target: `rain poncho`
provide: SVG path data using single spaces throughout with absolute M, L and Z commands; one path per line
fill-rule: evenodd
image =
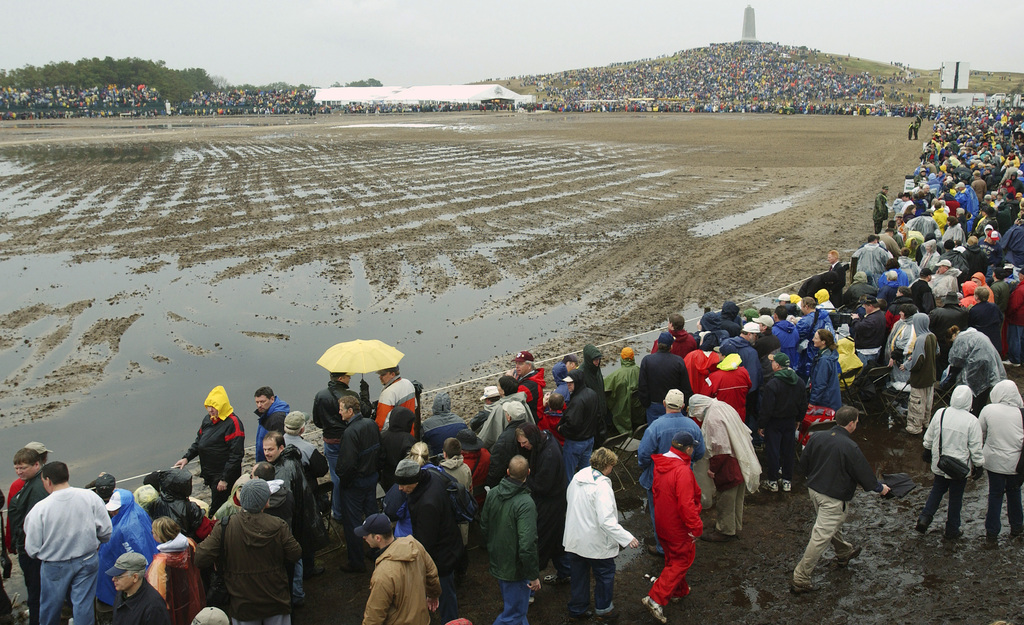
M 898 258 L 899 268 L 907 277 L 910 283 L 915 281 L 919 278 L 920 266 L 908 257 L 901 256 Z M 938 260 L 938 255 L 934 253 L 932 261 L 932 264 Z M 934 244 L 934 240 L 929 242 Z
M 158 553 L 154 557 L 146 573 L 146 580 L 165 598 L 172 625 L 190 625 L 195 615 L 207 605 L 199 570 L 195 564 L 195 543 L 180 533 L 173 539 L 157 546 Z
M 762 469 L 753 447 L 749 429 L 733 408 L 724 402 L 702 395 L 697 394 L 690 397 L 690 412 L 703 419 L 702 430 L 708 457 L 723 454 L 731 455 L 736 458 L 744 478 L 748 492 L 753 493 L 758 489 Z
M 923 313 L 916 313 L 911 319 L 911 335 L 906 349 L 907 353 L 907 358 L 905 366 L 906 370 L 912 370 L 919 358 L 925 355 L 925 346 L 927 334 L 930 334 L 929 326 L 930 324 L 928 315 Z
M 894 326 L 886 345 L 885 355 L 887 360 L 893 357 L 894 353 L 906 356 L 906 349 L 910 341 L 913 328 L 909 322 L 899 321 Z M 909 367 L 900 370 L 898 361 L 892 370 L 889 386 L 900 392 L 910 392 L 909 384 L 910 372 Z
M 152 521 L 146 512 L 135 501 L 132 492 L 124 489 L 116 489 L 115 493 L 120 497 L 121 506 L 116 515 L 111 518 L 112 533 L 109 541 L 101 545 L 98 552 L 99 569 L 104 572 L 113 566 L 119 556 L 128 552 L 138 553 L 146 557 L 147 562 L 151 562 L 158 547 L 152 533 Z M 102 574 L 97 577 L 96 595 L 99 600 L 110 606 L 114 605 L 117 593 L 110 576 Z
M 934 240 L 928 240 L 924 242 L 924 251 L 921 262 L 918 264 L 919 269 L 928 268 L 934 272 L 941 253 L 937 252 L 937 242 Z M 913 261 L 906 257 L 900 257 L 901 267 L 906 271 L 903 261 L 906 260 L 908 265 L 913 265 Z M 919 273 L 915 273 L 912 277 L 912 281 L 917 279 Z
M 975 396 L 991 388 L 1007 377 L 999 354 L 988 337 L 973 328 L 969 328 L 960 332 L 950 347 L 949 358 L 949 366 L 961 368 L 956 382 L 970 387 Z

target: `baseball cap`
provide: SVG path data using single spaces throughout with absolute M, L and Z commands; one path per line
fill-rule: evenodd
M 682 430 L 675 433 L 672 440 L 672 447 L 683 448 L 695 445 L 695 440 L 692 434 L 684 430 Z
M 527 351 L 519 351 L 516 355 L 512 361 L 516 363 L 529 362 L 533 362 L 534 358 L 531 352 Z
M 392 529 L 392 525 L 390 520 L 386 514 L 380 513 L 370 515 L 366 518 L 361 526 L 354 529 L 354 532 L 357 537 L 362 538 L 372 534 L 384 534 L 391 533 Z
M 116 484 L 116 480 L 113 475 L 107 473 L 103 473 L 97 477 L 93 484 L 94 490 L 105 502 L 111 499 L 112 496 L 115 492 Z
M 745 333 L 758 334 L 761 332 L 760 325 L 754 322 L 748 322 L 743 325 L 742 330 Z
M 771 316 L 765 315 L 761 315 L 753 320 L 759 324 L 770 328 L 774 325 L 774 321 Z
M 777 363 L 782 367 L 790 367 L 790 360 L 789 356 L 782 352 L 778 352 L 772 355 L 772 360 Z
M 30 449 L 34 451 L 39 454 L 49 453 L 53 453 L 53 450 L 48 449 L 41 442 L 32 441 L 25 445 L 25 448 Z
M 665 400 L 666 407 L 677 408 L 682 408 L 685 404 L 685 396 L 679 389 L 671 389 L 666 393 Z
M 114 512 L 119 510 L 122 505 L 121 496 L 121 491 L 115 491 L 110 497 L 106 504 L 106 508 L 108 512 Z
M 140 572 L 145 570 L 148 564 L 145 556 L 134 552 L 128 552 L 119 556 L 112 567 L 105 572 L 107 577 L 114 577 L 119 576 L 127 572 Z
M 221 609 L 213 607 L 206 607 L 199 611 L 191 622 L 191 625 L 230 625 L 230 619 Z
M 300 411 L 290 411 L 286 417 L 284 423 L 284 430 L 286 434 L 293 435 L 298 435 L 304 426 L 306 422 L 305 414 Z

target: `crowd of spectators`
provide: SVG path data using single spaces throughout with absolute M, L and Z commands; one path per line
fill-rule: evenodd
M 867 73 L 847 74 L 837 58 L 829 57 L 829 63 L 813 63 L 801 59 L 808 53 L 807 49 L 768 43 L 726 43 L 683 51 L 670 58 L 566 71 L 553 74 L 523 77 L 523 85 L 537 87 L 542 108 L 564 110 L 656 110 L 699 112 L 783 112 L 849 114 L 861 107 L 885 100 L 896 103 L 901 108 L 908 104 L 898 89 L 912 80 L 900 68 L 884 79 Z M 871 112 L 889 107 L 873 106 Z
M 55 119 L 77 117 L 115 117 L 126 113 L 138 118 L 167 114 L 164 100 L 156 89 L 143 85 L 120 87 L 109 85 L 105 87 L 84 88 L 60 86 L 43 88 L 24 89 L 0 87 L 0 119 Z M 196 92 L 187 100 L 172 104 L 172 112 L 182 115 L 264 115 L 330 113 L 330 107 L 317 105 L 314 101 L 315 90 L 231 90 L 211 92 Z

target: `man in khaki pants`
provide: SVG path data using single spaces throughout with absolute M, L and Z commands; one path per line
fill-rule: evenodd
M 817 515 L 809 542 L 802 558 L 794 570 L 791 591 L 797 594 L 818 590 L 811 580 L 811 573 L 830 541 L 836 553 L 836 561 L 839 566 L 845 566 L 861 553 L 861 548 L 845 541 L 842 535 L 842 528 L 858 484 L 866 490 L 886 495 L 890 487 L 876 479 L 868 462 L 851 435 L 857 427 L 859 414 L 855 408 L 843 406 L 835 414 L 836 425 L 829 431 L 816 433 L 811 436 L 800 458 L 800 469 L 807 478 L 808 493 Z

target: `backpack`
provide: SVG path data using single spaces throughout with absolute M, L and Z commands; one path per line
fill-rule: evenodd
M 470 522 L 475 518 L 477 511 L 477 502 L 471 493 L 456 479 L 452 476 L 431 466 L 427 470 L 444 481 L 446 489 L 457 523 L 466 523 Z

